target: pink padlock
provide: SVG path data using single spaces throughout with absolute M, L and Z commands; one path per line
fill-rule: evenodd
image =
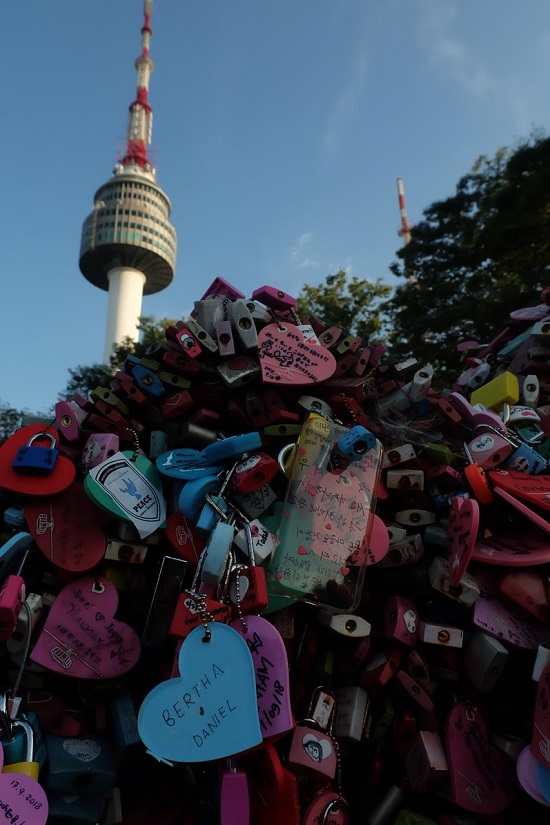
M 92 468 L 114 455 L 119 449 L 119 438 L 116 434 L 110 433 L 93 433 L 86 441 L 83 449 L 81 462 L 83 467 L 87 472 Z
M 302 771 L 306 773 L 319 773 L 331 779 L 335 778 L 338 761 L 337 746 L 329 731 L 325 730 L 324 726 L 330 727 L 330 723 L 333 717 L 335 699 L 331 692 L 318 689 L 314 692 L 308 713 L 308 717 L 298 723 L 293 733 L 288 762 L 295 771 Z
M 390 640 L 394 640 L 414 649 L 418 636 L 418 625 L 419 619 L 417 611 L 413 603 L 409 598 L 395 595 L 387 599 L 384 617 L 384 635 Z

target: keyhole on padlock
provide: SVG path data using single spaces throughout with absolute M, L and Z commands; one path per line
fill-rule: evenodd
M 240 328 L 246 330 L 250 329 L 252 324 L 250 319 L 245 317 L 246 318 L 241 318 L 238 323 Z
M 357 629 L 357 624 L 355 620 L 350 619 L 345 623 L 345 628 L 347 632 L 352 633 Z
M 224 346 L 228 345 L 229 344 L 231 340 L 231 336 L 227 333 L 222 333 L 219 337 L 219 342 Z

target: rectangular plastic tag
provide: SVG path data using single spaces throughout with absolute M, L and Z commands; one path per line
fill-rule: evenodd
M 272 559 L 271 578 L 274 589 L 290 597 L 318 605 L 353 610 L 360 597 L 366 565 L 374 561 L 369 546 L 382 453 L 381 444 L 375 438 L 373 446 L 355 460 L 347 462 L 336 449 L 337 442 L 347 429 L 313 413 L 305 422 L 298 440 L 277 537 L 278 544 Z

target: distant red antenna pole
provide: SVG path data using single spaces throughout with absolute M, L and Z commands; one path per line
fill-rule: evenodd
M 147 153 L 147 145 L 151 144 L 153 112 L 148 100 L 149 79 L 153 68 L 153 62 L 149 56 L 150 40 L 152 32 L 150 22 L 153 0 L 144 0 L 144 23 L 141 30 L 142 40 L 142 46 L 141 53 L 135 61 L 137 72 L 137 92 L 136 97 L 130 105 L 127 134 L 127 144 L 126 153 L 120 162 L 125 166 L 137 165 L 148 170 L 152 169 Z
M 397 183 L 399 202 L 399 206 L 401 217 L 401 226 L 398 230 L 398 235 L 403 238 L 404 245 L 407 245 L 411 239 L 411 231 L 413 227 L 412 225 L 408 223 L 405 201 L 403 182 L 401 178 L 397 178 Z

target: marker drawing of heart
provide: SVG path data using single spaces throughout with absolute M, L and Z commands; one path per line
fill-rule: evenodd
M 295 326 L 288 324 L 283 325 L 268 324 L 258 333 L 258 351 L 263 381 L 269 383 L 305 385 L 319 383 L 331 377 L 337 368 L 334 356 L 326 348 L 312 342 L 306 342 L 301 332 Z
M 61 591 L 53 604 L 44 626 L 31 654 L 33 661 L 57 673 L 84 679 L 112 678 L 124 674 L 134 667 L 140 657 L 140 642 L 134 630 L 127 625 L 113 618 L 118 605 L 118 593 L 113 584 L 107 580 L 86 576 L 74 580 Z
M 8 823 L 21 823 L 21 825 L 43 825 L 47 822 L 49 810 L 47 797 L 45 792 L 38 782 L 33 778 L 18 772 L 11 772 L 7 766 L 6 772 L 0 773 L 0 812 L 4 814 L 2 821 Z M 0 770 L 2 770 L 4 759 L 4 752 L 0 743 Z

